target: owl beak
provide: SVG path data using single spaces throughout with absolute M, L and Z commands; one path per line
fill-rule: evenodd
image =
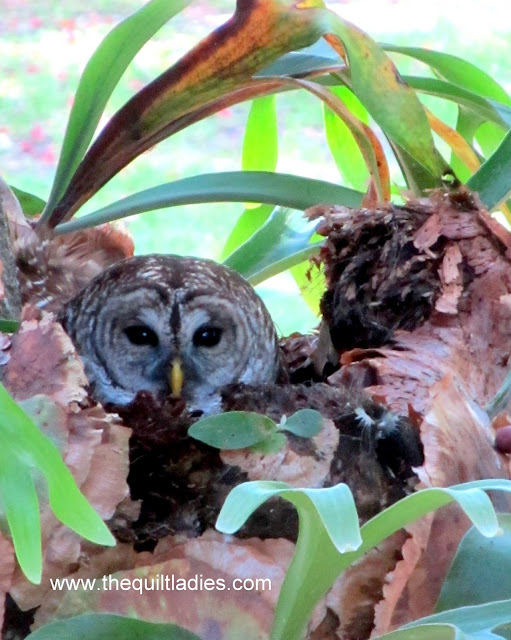
M 182 363 L 180 358 L 175 358 L 172 363 L 171 367 L 168 374 L 169 383 L 171 391 L 172 397 L 180 397 L 183 385 L 184 373 L 183 375 Z

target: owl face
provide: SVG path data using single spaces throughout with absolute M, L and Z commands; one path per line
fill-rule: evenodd
M 123 405 L 132 401 L 138 391 L 145 390 L 156 396 L 167 394 L 182 395 L 191 410 L 199 410 L 209 413 L 219 408 L 218 388 L 230 383 L 264 384 L 275 381 L 279 367 L 279 352 L 274 326 L 265 307 L 250 285 L 236 273 L 223 266 L 208 260 L 161 255 L 137 257 L 121 261 L 101 274 L 65 306 L 59 318 L 81 356 L 95 396 L 99 401 Z

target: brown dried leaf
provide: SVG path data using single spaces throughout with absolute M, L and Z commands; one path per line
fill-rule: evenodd
M 65 617 L 86 611 L 105 611 L 121 614 L 129 614 L 159 622 L 173 622 L 195 632 L 203 639 L 228 637 L 237 629 L 243 629 L 244 638 L 262 639 L 267 637 L 272 622 L 274 609 L 284 574 L 295 546 L 285 540 L 237 540 L 210 530 L 200 538 L 189 540 L 169 537 L 160 541 L 153 554 L 141 553 L 136 560 L 137 568 L 114 573 L 113 578 L 129 580 L 138 579 L 144 584 L 145 579 L 159 586 L 158 590 L 115 589 L 96 591 L 70 591 L 63 595 L 56 610 L 50 612 L 49 603 L 55 608 L 55 594 L 51 594 L 37 614 L 35 626 L 41 626 L 50 616 Z M 233 586 L 233 579 L 253 579 L 268 578 L 272 587 L 249 590 L 236 590 Z M 192 580 L 187 589 L 183 589 L 184 583 L 177 580 Z M 206 589 L 204 580 L 215 581 L 207 583 L 209 587 L 217 585 L 221 588 Z M 104 585 L 116 586 L 115 582 L 106 578 Z M 106 552 L 112 560 L 112 549 Z M 84 576 L 85 572 L 79 572 L 76 576 Z
M 400 531 L 383 541 L 378 547 L 371 550 L 358 562 L 347 570 L 334 585 L 327 595 L 326 602 L 327 607 L 336 614 L 339 622 L 336 637 L 347 638 L 368 638 L 374 625 L 374 607 L 382 598 L 386 576 L 395 569 L 396 564 L 401 558 L 401 551 L 407 536 L 406 532 Z
M 420 427 L 425 455 L 425 464 L 417 470 L 422 487 L 438 486 L 444 487 L 472 480 L 487 478 L 509 478 L 508 464 L 503 456 L 499 456 L 492 447 L 493 435 L 487 415 L 473 402 L 460 384 L 450 375 L 443 379 L 431 389 L 432 404 Z M 457 546 L 470 523 L 466 517 L 456 505 L 450 505 L 406 528 L 410 536 L 403 548 L 403 560 L 397 565 L 384 589 L 385 598 L 376 606 L 376 618 L 375 635 L 380 635 L 404 623 L 432 613 L 440 588 Z M 506 508 L 506 502 L 501 496 L 496 508 Z
M 120 423 L 116 414 L 107 414 L 100 405 L 93 406 L 87 396 L 87 382 L 82 365 L 71 342 L 60 325 L 54 322 L 51 314 L 43 313 L 41 318 L 24 321 L 18 333 L 13 336 L 10 351 L 11 359 L 7 365 L 4 380 L 7 389 L 17 401 L 23 401 L 23 405 L 39 426 L 58 446 L 79 487 L 92 505 L 104 519 L 111 518 L 118 504 L 128 496 L 127 476 L 129 468 L 128 444 L 130 431 Z M 49 578 L 66 576 L 75 571 L 79 563 L 87 562 L 87 556 L 100 552 L 101 548 L 86 544 L 79 536 L 56 521 L 48 505 L 44 505 L 41 512 L 43 552 L 43 577 L 41 585 L 30 585 L 18 568 L 11 592 L 19 607 L 25 610 L 38 605 L 50 587 Z

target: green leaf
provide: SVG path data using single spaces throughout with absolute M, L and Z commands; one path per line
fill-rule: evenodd
M 309 615 L 340 574 L 376 545 L 411 522 L 444 505 L 456 501 L 483 535 L 495 535 L 499 529 L 497 519 L 490 500 L 484 491 L 495 490 L 511 491 L 511 480 L 484 480 L 448 488 L 430 488 L 419 491 L 399 501 L 375 516 L 361 527 L 362 544 L 358 546 L 351 541 L 353 551 L 349 551 L 349 544 L 340 545 L 338 540 L 330 536 L 332 531 L 342 532 L 348 530 L 354 535 L 356 516 L 346 514 L 351 513 L 346 496 L 337 498 L 325 511 L 337 519 L 335 526 L 328 526 L 318 520 L 318 515 L 303 503 L 305 493 L 309 497 L 309 490 L 293 490 L 303 497 L 295 502 L 299 511 L 300 525 L 296 549 L 279 597 L 271 640 L 290 640 L 302 636 Z M 289 499 L 284 483 L 255 482 L 239 485 L 229 495 L 219 515 L 217 528 L 226 533 L 232 533 L 239 529 L 254 510 L 268 498 L 277 495 Z
M 18 321 L 0 318 L 0 333 L 13 333 L 17 331 L 19 327 L 20 323 Z
M 511 99 L 507 93 L 493 78 L 473 64 L 459 57 L 445 53 L 421 48 L 383 44 L 382 47 L 389 52 L 395 52 L 410 56 L 426 64 L 447 81 L 465 88 L 479 95 L 490 98 L 511 105 Z
M 492 122 L 483 122 L 477 130 L 475 136 L 482 150 L 484 156 L 488 157 L 493 154 L 501 143 L 505 134 L 501 127 L 497 126 Z
M 305 438 L 309 438 L 313 437 L 319 433 L 323 425 L 323 420 L 321 415 L 318 411 L 310 409 L 304 409 L 296 412 L 288 418 L 283 419 L 279 426 L 280 429 L 290 432 L 297 436 Z
M 318 252 L 322 242 L 310 244 L 310 240 L 313 235 L 318 222 L 310 223 L 303 219 L 297 220 L 296 213 L 288 210 L 277 209 L 271 215 L 263 226 L 246 242 L 242 245 L 225 260 L 224 264 L 240 273 L 254 286 L 266 279 L 283 271 L 313 255 Z
M 237 220 L 226 241 L 221 254 L 221 258 L 224 259 L 232 253 L 236 249 L 250 238 L 266 221 L 274 209 L 273 205 L 262 204 L 255 208 L 246 208 Z
M 200 640 L 196 635 L 175 625 L 169 624 L 158 624 L 111 614 L 86 614 L 50 623 L 36 630 L 27 637 L 31 640 L 111 640 L 116 637 L 126 640 Z
M 368 175 L 367 167 L 359 147 L 347 125 L 330 109 L 324 104 L 324 120 L 326 137 L 330 150 L 338 169 L 346 183 L 358 190 L 365 191 L 367 187 Z M 368 125 L 368 116 L 367 111 L 360 102 L 347 87 L 335 87 L 331 90 L 343 101 L 351 112 L 364 123 Z
M 419 92 L 449 100 L 467 108 L 491 122 L 493 122 L 503 128 L 504 130 L 511 126 L 511 107 L 504 105 L 493 100 L 487 99 L 467 90 L 450 83 L 438 79 L 413 76 L 404 76 L 404 78 L 409 85 Z
M 275 95 L 269 95 L 253 100 L 246 126 L 243 144 L 242 163 L 242 169 L 248 171 L 275 171 L 278 158 L 278 134 Z
M 319 323 L 320 309 L 320 302 L 323 296 L 326 286 L 325 278 L 323 270 L 313 267 L 309 259 L 290 268 L 290 272 L 299 288 L 302 297 L 310 309 L 318 318 Z
M 462 106 L 459 106 L 456 129 L 471 146 L 474 147 L 474 136 L 484 119 Z M 472 173 L 461 160 L 459 160 L 454 152 L 451 153 L 451 165 L 455 173 L 462 183 L 466 183 Z
M 505 600 L 511 593 L 511 514 L 502 514 L 498 517 L 500 529 L 499 535 L 489 538 L 482 535 L 476 528 L 472 527 L 465 535 L 459 545 L 444 583 L 435 610 L 439 612 L 459 607 L 482 604 L 498 600 Z
M 250 450 L 254 452 L 258 452 L 264 455 L 272 455 L 277 453 L 283 449 L 287 442 L 286 436 L 282 433 L 276 431 L 266 439 L 251 446 Z
M 107 527 L 79 490 L 69 470 L 64 463 L 56 447 L 34 424 L 28 416 L 14 401 L 0 383 L 0 440 L 2 444 L 0 467 L 0 499 L 5 512 L 19 563 L 27 578 L 33 582 L 40 583 L 42 567 L 39 516 L 34 487 L 31 475 L 32 470 L 42 473 L 48 485 L 49 503 L 55 515 L 59 520 L 84 537 L 98 544 L 112 545 L 116 542 Z
M 366 34 L 350 23 L 339 18 L 332 12 L 328 31 L 339 37 L 343 44 L 348 58 L 352 90 L 387 136 L 406 151 L 412 158 L 432 174 L 440 182 L 442 177 L 449 172 L 449 167 L 435 147 L 425 112 L 415 93 L 405 82 L 394 65 L 382 49 Z
M 472 636 L 468 636 L 452 625 L 451 624 L 430 624 L 418 625 L 408 629 L 398 629 L 382 636 L 378 636 L 373 640 L 466 640 L 471 640 Z M 484 640 L 482 638 L 478 640 Z
M 381 143 L 370 127 L 366 125 L 357 118 L 338 97 L 335 93 L 319 83 L 301 79 L 289 78 L 279 78 L 282 85 L 297 86 L 305 89 L 320 99 L 346 124 L 357 143 L 371 177 L 376 196 L 380 202 L 387 202 L 390 198 L 390 185 L 389 170 Z
M 221 532 L 230 534 L 236 532 L 259 506 L 269 498 L 279 496 L 293 503 L 297 508 L 299 516 L 303 515 L 302 511 L 313 515 L 318 520 L 317 524 L 323 527 L 329 538 L 339 554 L 357 548 L 361 545 L 360 530 L 358 524 L 358 517 L 351 492 L 348 486 L 342 483 L 335 486 L 321 489 L 296 489 L 284 482 L 268 481 L 254 481 L 244 483 L 235 487 L 228 496 L 217 519 L 216 528 Z
M 195 204 L 211 202 L 262 202 L 302 210 L 319 203 L 334 204 L 356 207 L 360 206 L 364 195 L 359 192 L 324 181 L 284 174 L 265 172 L 240 172 L 231 172 L 206 174 L 171 182 L 136 193 L 97 211 L 72 221 L 58 225 L 56 229 L 57 233 L 64 233 L 90 227 L 146 211 L 188 204 Z
M 86 65 L 75 95 L 51 192 L 42 220 L 47 218 L 63 194 L 86 151 L 92 138 L 108 100 L 127 67 L 141 48 L 168 20 L 189 4 L 189 0 L 150 0 L 137 11 L 114 27 L 103 40 Z
M 277 426 L 274 421 L 266 416 L 253 412 L 234 411 L 201 418 L 189 428 L 188 435 L 210 446 L 224 450 L 243 449 L 266 440 L 277 432 Z
M 438 187 L 438 183 L 437 179 L 402 148 L 391 141 L 389 141 L 406 182 L 408 189 L 418 195 L 428 190 Z
M 39 215 L 43 210 L 46 204 L 44 200 L 35 195 L 22 190 L 11 185 L 10 187 L 19 202 L 23 212 L 27 216 Z
M 239 529 L 250 515 L 268 498 L 279 496 L 293 503 L 297 509 L 300 523 L 298 539 L 294 556 L 283 583 L 275 615 L 271 638 L 302 638 L 305 626 L 318 600 L 318 584 L 322 596 L 322 571 L 329 571 L 324 565 L 325 554 L 338 555 L 348 550 L 356 549 L 361 543 L 358 517 L 351 492 L 345 483 L 323 489 L 292 489 L 286 483 L 258 481 L 245 483 L 234 488 L 228 496 L 219 515 L 216 526 L 223 533 L 233 533 Z
M 467 181 L 467 186 L 474 191 L 478 192 L 482 201 L 489 210 L 496 208 L 502 202 L 511 195 L 511 129 L 506 135 L 502 142 L 492 156 L 488 158 L 473 176 Z
M 510 623 L 511 619 L 511 600 L 506 600 L 473 606 L 462 607 L 441 612 L 421 619 L 408 624 L 403 627 L 405 629 L 411 629 L 416 626 L 424 624 L 450 624 L 456 626 L 464 633 L 470 636 L 474 634 L 484 633 L 503 625 Z
M 486 98 L 475 92 L 464 88 L 452 82 L 434 78 L 403 75 L 403 80 L 411 87 L 417 91 L 452 101 L 468 108 L 481 115 L 486 119 L 504 128 L 511 127 L 511 106 L 496 99 Z M 342 61 L 332 50 L 323 43 L 319 43 L 303 51 L 309 51 L 320 52 L 312 54 L 301 52 L 285 55 L 270 67 L 257 76 L 261 77 L 292 74 L 297 70 L 298 75 L 315 75 L 322 70 L 327 71 L 338 65 L 339 69 Z M 342 74 L 337 71 L 336 75 L 316 78 L 316 82 L 344 86 L 344 82 L 351 84 L 349 71 L 344 70 Z
M 277 60 L 257 73 L 254 77 L 261 78 L 279 76 L 306 76 L 321 71 L 328 72 L 333 66 L 340 65 L 344 67 L 344 62 L 324 40 L 320 40 L 312 45 L 295 52 L 286 53 Z
M 237 2 L 235 14 L 226 22 L 211 33 L 173 65 L 134 96 L 112 117 L 88 151 L 70 181 L 67 188 L 44 223 L 52 228 L 69 219 L 82 205 L 117 173 L 143 152 L 174 133 L 231 104 L 263 94 L 250 94 L 250 88 L 259 81 L 253 81 L 253 75 L 282 54 L 309 45 L 321 37 L 323 26 L 321 19 L 323 12 L 307 4 L 299 7 L 289 6 L 279 0 Z
M 41 531 L 39 515 L 38 501 L 32 478 L 18 458 L 11 456 L 10 447 L 4 444 L 0 449 L 0 506 L 3 510 L 12 539 L 16 556 L 23 572 L 28 579 L 35 583 L 40 583 L 42 572 L 42 562 Z

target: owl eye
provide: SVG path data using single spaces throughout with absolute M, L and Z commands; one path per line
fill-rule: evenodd
M 206 347 L 213 347 L 217 345 L 220 341 L 222 334 L 222 329 L 212 326 L 205 325 L 196 330 L 193 337 L 193 343 L 195 346 Z
M 158 346 L 158 342 L 159 342 L 157 334 L 151 329 L 144 325 L 135 325 L 124 328 L 124 333 L 132 344 L 139 346 L 144 346 L 146 345 L 154 347 Z

